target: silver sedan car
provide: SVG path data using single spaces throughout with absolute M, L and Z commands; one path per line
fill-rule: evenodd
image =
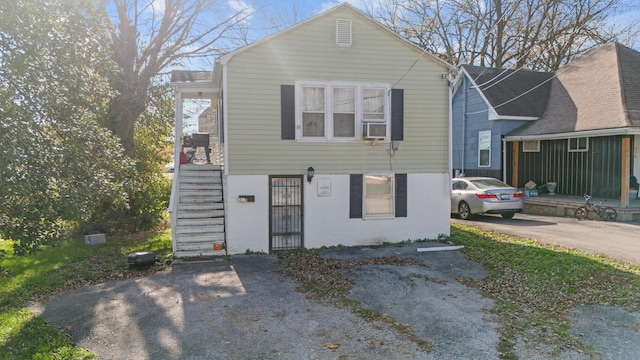
M 516 212 L 522 212 L 524 202 L 523 197 L 523 193 L 517 189 L 508 185 L 497 179 L 485 177 L 466 177 L 452 179 L 451 208 L 451 214 L 457 214 L 463 220 L 469 219 L 476 214 L 500 214 L 505 218 L 509 219 L 513 217 Z

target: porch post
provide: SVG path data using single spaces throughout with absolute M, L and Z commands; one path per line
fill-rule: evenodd
M 178 184 L 180 165 L 181 142 L 183 122 L 182 120 L 183 114 L 183 103 L 182 94 L 179 88 L 177 86 L 174 90 L 175 98 L 174 139 L 174 175 L 169 205 L 170 219 L 172 234 L 172 247 L 174 255 L 177 251 L 176 246 L 177 211 L 177 204 L 179 201 Z
M 519 141 L 514 141 L 512 144 L 512 182 L 511 186 L 518 188 L 519 182 L 518 176 L 519 158 Z
M 630 141 L 630 137 L 626 136 L 622 138 L 621 155 L 621 190 L 620 203 L 621 207 L 629 207 L 629 198 L 630 176 L 631 176 L 630 169 L 630 156 L 631 152 Z
M 180 89 L 176 89 L 175 94 L 176 102 L 175 106 L 174 133 L 174 170 L 177 174 L 180 162 L 180 152 L 182 151 L 181 144 L 183 121 L 183 103 L 182 94 Z

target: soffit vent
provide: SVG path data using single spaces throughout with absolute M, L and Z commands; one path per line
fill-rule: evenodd
M 336 41 L 337 45 L 342 46 L 350 46 L 352 42 L 351 20 L 347 19 L 336 19 Z

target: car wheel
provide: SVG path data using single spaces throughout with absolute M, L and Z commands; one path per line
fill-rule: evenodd
M 503 218 L 508 219 L 510 219 L 514 217 L 515 213 L 516 212 L 506 212 L 501 214 Z
M 471 219 L 473 215 L 472 214 L 469 205 L 465 202 L 463 201 L 459 203 L 458 210 L 458 214 L 460 218 L 460 219 L 465 220 Z

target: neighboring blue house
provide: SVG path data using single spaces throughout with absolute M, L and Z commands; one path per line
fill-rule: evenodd
M 553 74 L 523 70 L 513 70 L 463 65 L 455 82 L 452 106 L 452 160 L 453 176 L 489 176 L 503 179 L 503 136 L 526 123 L 539 119 L 545 113 Z
M 553 73 L 491 68 L 463 65 L 454 83 L 452 109 L 452 175 L 496 177 L 515 187 L 521 187 L 529 181 L 539 184 L 555 183 L 557 194 L 580 196 L 587 193 L 593 196 L 620 200 L 621 207 L 628 207 L 631 201 L 637 201 L 637 179 L 640 173 L 640 71 L 640 52 L 617 43 L 608 43 L 592 49 Z M 632 220 L 630 213 L 618 217 L 623 220 Z

